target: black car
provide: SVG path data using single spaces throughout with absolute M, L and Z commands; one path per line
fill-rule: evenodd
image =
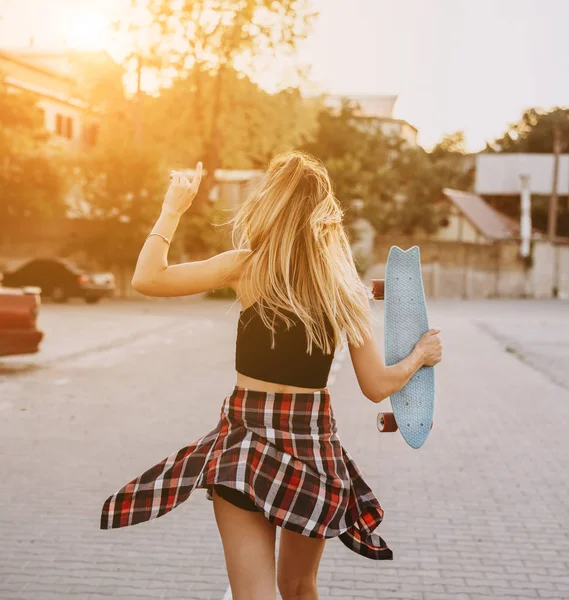
M 38 286 L 42 291 L 42 296 L 46 296 L 57 302 L 64 302 L 73 297 L 84 298 L 87 303 L 96 303 L 103 297 L 113 295 L 115 288 L 115 282 L 113 273 L 90 273 L 64 260 L 56 259 L 34 259 L 12 272 L 4 273 L 3 284 L 8 287 Z

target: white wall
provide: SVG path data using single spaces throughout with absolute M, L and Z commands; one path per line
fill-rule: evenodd
M 495 154 L 477 154 L 476 159 L 476 171 L 475 190 L 476 194 L 501 195 L 513 195 L 521 193 L 520 175 L 527 174 L 530 178 L 529 183 L 531 193 L 535 194 L 548 195 L 552 193 L 553 181 L 553 168 L 554 162 L 552 154 L 511 153 L 513 154 L 499 153 Z M 559 165 L 558 194 L 563 195 L 569 194 L 569 154 L 560 156 Z

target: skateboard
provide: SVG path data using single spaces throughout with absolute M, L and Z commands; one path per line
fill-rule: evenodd
M 429 328 L 426 304 L 422 279 L 419 246 L 414 246 L 405 251 L 396 246 L 392 246 L 389 252 L 384 280 L 372 280 L 374 299 L 385 301 L 384 311 L 385 361 L 388 366 L 398 363 L 409 355 L 421 337 Z M 406 442 L 413 448 L 420 448 L 426 440 L 432 427 L 434 407 L 435 384 L 433 367 L 422 366 L 402 389 L 391 396 L 392 412 L 378 413 L 377 428 L 382 432 L 393 432 L 399 430 Z

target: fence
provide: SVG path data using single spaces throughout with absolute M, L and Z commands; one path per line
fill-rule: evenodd
M 470 298 L 523 297 L 550 298 L 556 286 L 560 297 L 569 298 L 569 243 L 560 241 L 554 245 L 543 241 L 534 241 L 532 263 L 528 263 L 519 256 L 519 242 L 514 240 L 483 244 L 426 240 L 408 237 L 381 237 L 375 244 L 374 263 L 366 272 L 365 279 L 384 278 L 385 265 L 390 247 L 394 244 L 406 249 L 414 245 L 420 246 L 424 286 L 426 295 L 432 298 Z
M 398 236 L 377 236 L 374 251 L 374 264 L 366 271 L 365 279 L 382 278 L 390 246 L 397 245 L 405 249 L 416 244 L 420 246 L 425 292 L 431 298 L 550 297 L 556 287 L 561 298 L 569 298 L 569 242 L 560 241 L 553 245 L 543 241 L 533 241 L 533 265 L 529 265 L 519 257 L 519 244 L 516 240 L 484 244 L 456 242 Z M 3 223 L 0 239 L 0 272 L 14 268 L 24 261 L 34 257 L 59 256 L 67 245 L 79 236 L 87 235 L 102 224 L 81 220 L 58 219 L 38 222 L 18 221 Z M 126 296 L 137 296 L 130 286 L 132 268 L 111 268 L 115 274 L 119 294 Z

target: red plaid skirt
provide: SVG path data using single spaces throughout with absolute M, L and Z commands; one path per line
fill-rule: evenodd
M 207 498 L 212 501 L 212 485 L 220 484 L 239 490 L 252 500 L 271 523 L 310 537 L 321 538 L 338 537 L 348 548 L 365 557 L 377 560 L 392 559 L 392 552 L 381 537 L 374 531 L 382 521 L 384 513 L 376 497 L 363 479 L 358 467 L 340 442 L 328 390 L 303 393 L 283 393 L 258 391 L 235 386 L 233 392 L 224 399 L 217 427 L 198 440 L 172 454 L 128 483 L 105 501 L 101 516 L 100 529 L 111 529 L 134 525 L 164 515 L 187 499 L 195 488 L 207 489 Z

